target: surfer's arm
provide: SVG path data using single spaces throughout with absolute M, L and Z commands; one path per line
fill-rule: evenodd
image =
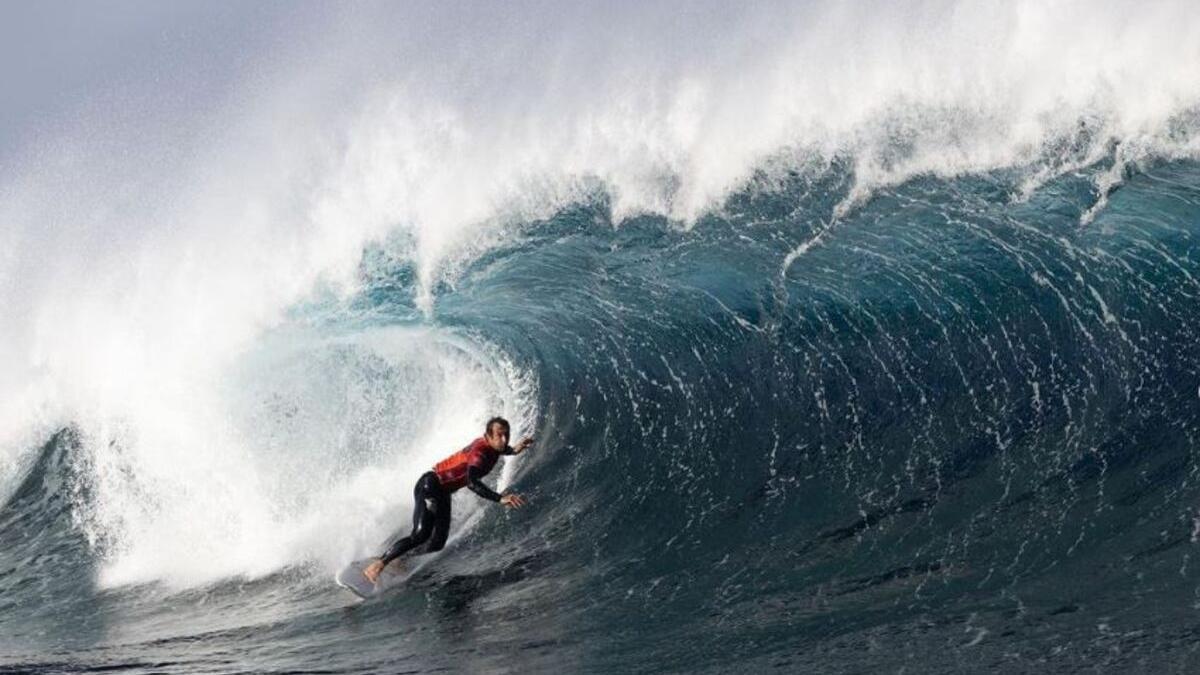
M 533 437 L 526 437 L 518 443 L 516 448 L 508 446 L 499 454 L 506 455 L 516 455 L 520 454 L 527 449 L 533 442 Z
M 494 502 L 499 502 L 501 499 L 501 495 L 492 490 L 482 482 L 483 473 L 477 466 L 469 466 L 467 476 L 467 487 L 481 497 Z

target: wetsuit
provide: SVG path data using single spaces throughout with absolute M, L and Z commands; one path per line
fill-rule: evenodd
M 413 529 L 411 534 L 396 541 L 381 558 L 384 565 L 428 541 L 427 553 L 443 549 L 447 538 L 451 516 L 451 494 L 464 486 L 487 500 L 498 502 L 502 496 L 480 482 L 494 467 L 500 455 L 516 454 L 510 446 L 498 452 L 489 446 L 485 438 L 480 437 L 465 448 L 435 465 L 434 469 L 422 475 L 418 480 L 414 489 Z

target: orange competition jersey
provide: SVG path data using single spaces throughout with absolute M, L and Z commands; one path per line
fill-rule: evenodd
M 465 486 L 468 481 L 468 469 L 473 466 L 478 468 L 483 476 L 489 473 L 496 464 L 501 453 L 491 448 L 484 437 L 480 437 L 464 448 L 436 464 L 434 470 L 442 486 L 447 492 L 451 493 Z

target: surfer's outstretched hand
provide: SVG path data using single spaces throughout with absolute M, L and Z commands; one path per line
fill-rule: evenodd
M 522 439 L 513 449 L 515 454 L 519 454 L 523 452 L 531 446 L 534 441 L 533 437 L 529 436 Z
M 383 570 L 384 565 L 382 560 L 376 560 L 369 565 L 363 570 L 363 574 L 367 579 L 373 583 L 377 582 L 379 574 Z
M 501 496 L 500 503 L 510 508 L 519 508 L 525 505 L 526 502 L 524 498 L 517 494 L 510 494 L 512 493 Z

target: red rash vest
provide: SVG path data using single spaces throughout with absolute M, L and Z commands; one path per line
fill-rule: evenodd
M 480 437 L 464 448 L 436 464 L 434 470 L 441 485 L 449 494 L 467 485 L 468 481 L 468 471 L 470 467 L 476 467 L 479 471 L 481 476 L 490 472 L 497 462 L 502 452 L 493 449 L 484 437 Z

